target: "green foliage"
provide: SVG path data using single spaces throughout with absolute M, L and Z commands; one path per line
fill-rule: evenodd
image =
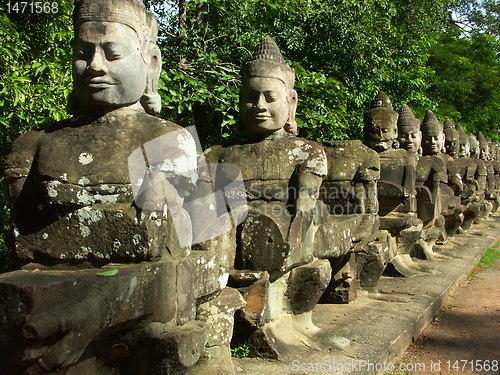
M 13 141 L 21 134 L 27 131 L 67 117 L 65 109 L 66 97 L 71 86 L 70 62 L 71 50 L 70 44 L 72 35 L 71 18 L 73 4 L 71 0 L 59 1 L 59 14 L 50 14 L 12 13 L 8 15 L 4 5 L 0 5 L 0 167 L 3 171 L 4 161 Z M 11 244 L 10 225 L 10 215 L 7 190 L 4 178 L 0 177 L 0 208 L 2 212 L 0 223 L 0 272 L 10 269 L 12 265 L 10 261 Z
M 480 269 L 486 269 L 493 268 L 494 266 L 495 261 L 500 258 L 500 251 L 496 250 L 492 248 L 489 248 L 482 256 L 480 261 L 477 266 Z
M 118 274 L 119 270 L 117 269 L 114 269 L 110 270 L 95 274 L 98 276 L 103 276 L 107 277 L 114 276 L 117 274 Z
M 318 0 L 284 0 L 278 1 L 244 0 L 236 2 L 232 0 L 199 0 L 186 2 L 186 18 L 181 20 L 174 17 L 177 2 L 148 0 L 148 5 L 161 12 L 160 5 L 170 10 L 167 18 L 171 26 L 162 28 L 162 49 L 170 71 L 181 71 L 199 81 L 198 85 L 212 92 L 227 82 L 239 84 L 237 73 L 244 62 L 248 60 L 257 43 L 266 35 L 272 35 L 286 57 L 298 72 L 297 89 L 299 97 L 298 121 L 301 135 L 317 139 L 338 138 L 360 138 L 362 128 L 362 114 L 378 90 L 383 89 L 393 98 L 397 107 L 404 103 L 423 106 L 435 106 L 435 102 L 428 100 L 425 91 L 433 72 L 426 64 L 429 48 L 435 41 L 434 31 L 447 17 L 448 0 L 430 2 L 389 0 L 350 1 Z M 177 92 L 184 98 L 182 105 L 189 109 L 189 102 L 194 100 L 193 113 L 165 111 L 165 115 L 176 115 L 179 122 L 195 123 L 199 131 L 211 134 L 215 140 L 234 132 L 237 103 L 237 91 L 231 90 L 223 103 L 201 102 L 187 94 Z M 216 107 L 225 102 L 230 104 L 225 108 Z M 229 71 L 222 69 L 228 65 L 232 67 Z M 206 71 L 218 73 L 209 75 Z M 176 89 L 169 85 L 168 90 Z
M 467 34 L 471 34 L 479 32 L 496 36 L 498 39 L 500 36 L 500 2 L 497 0 L 458 0 L 453 8 L 452 24 L 460 29 Z
M 232 357 L 241 358 L 246 358 L 250 356 L 250 348 L 245 344 L 244 344 L 234 348 L 231 348 Z
M 500 122 L 500 109 L 498 105 L 500 101 L 500 41 L 491 35 L 478 33 L 473 34 L 470 38 L 464 38 L 456 31 L 449 31 L 439 36 L 439 43 L 431 48 L 428 66 L 435 72 L 427 94 L 440 104 L 435 110 L 439 118 L 449 117 L 455 122 L 460 122 L 466 130 L 476 134 L 481 131 L 495 140 L 499 140 L 498 129 Z

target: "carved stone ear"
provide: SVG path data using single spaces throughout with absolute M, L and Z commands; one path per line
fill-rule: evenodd
M 158 92 L 158 82 L 162 67 L 161 53 L 159 47 L 155 44 L 151 43 L 148 50 L 145 52 L 147 57 L 146 58 L 148 72 L 147 76 L 146 89 L 140 101 L 146 112 L 153 115 L 155 114 L 159 114 L 161 110 L 161 98 Z
M 284 127 L 284 130 L 292 134 L 297 134 L 298 132 L 298 128 L 297 124 L 295 120 L 296 108 L 297 110 L 298 96 L 296 90 L 292 89 L 289 94 L 288 100 L 289 104 L 289 112 L 288 119 Z

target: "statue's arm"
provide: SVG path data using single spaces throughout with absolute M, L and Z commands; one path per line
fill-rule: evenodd
M 403 189 L 403 193 L 406 198 L 415 194 L 416 182 L 416 173 L 417 161 L 416 157 L 412 155 L 408 157 L 407 156 L 404 170 Z
M 322 177 L 312 173 L 304 173 L 299 176 L 298 186 L 299 184 L 299 190 L 297 199 L 296 204 L 296 209 L 297 213 L 302 212 L 306 213 L 314 210 L 316 206 L 316 202 L 319 192 L 320 187 L 323 179 Z
M 23 188 L 33 164 L 33 162 L 37 153 L 39 140 L 43 133 L 40 131 L 30 131 L 20 136 L 13 144 L 10 154 L 7 156 L 5 164 L 5 175 L 9 188 L 10 197 L 12 206 L 16 202 Z
M 319 145 L 317 145 L 315 150 L 310 155 L 310 157 L 306 160 L 302 170 L 298 177 L 298 194 L 296 204 L 296 212 L 302 212 L 307 213 L 312 211 L 315 209 L 317 200 L 322 182 L 327 173 L 327 159 L 323 148 Z

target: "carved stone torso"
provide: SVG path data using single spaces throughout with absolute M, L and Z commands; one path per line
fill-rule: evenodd
M 416 192 L 416 172 L 417 158 L 415 154 L 410 153 L 405 150 L 388 150 L 383 152 L 379 153 L 381 169 L 380 178 L 378 185 L 378 191 L 380 211 L 382 217 L 390 212 L 416 212 L 416 206 L 415 198 Z
M 306 187 L 301 184 L 310 177 L 313 181 L 315 200 L 321 183 L 321 177 L 325 176 L 327 171 L 326 157 L 323 148 L 318 143 L 289 135 L 270 136 L 260 141 L 236 140 L 227 144 L 215 146 L 206 151 L 206 157 L 208 164 L 219 163 L 216 173 L 216 191 L 234 181 L 234 165 L 240 168 L 250 208 L 249 215 L 241 225 L 239 246 L 241 258 L 237 258 L 236 268 L 273 271 L 284 270 L 293 265 L 309 260 L 312 254 L 311 244 L 305 246 L 304 239 L 312 235 L 309 241 L 313 241 L 314 231 L 310 232 L 312 221 L 311 213 L 297 213 L 297 205 L 298 191 Z
M 148 221 L 139 209 L 133 206 L 134 198 L 130 175 L 144 177 L 148 167 L 162 165 L 154 143 L 165 135 L 176 131 L 173 145 L 172 136 L 162 150 L 172 149 L 163 153 L 163 165 L 169 160 L 167 169 L 175 168 L 176 161 L 192 165 L 183 172 L 177 168 L 178 175 L 173 183 L 179 190 L 188 189 L 194 185 L 197 176 L 194 144 L 188 133 L 177 125 L 143 113 L 131 112 L 121 115 L 110 113 L 87 125 L 77 118 L 61 122 L 44 131 L 28 134 L 17 141 L 7 163 L 6 174 L 14 177 L 24 166 L 20 162 L 32 160 L 32 166 L 13 209 L 13 214 L 16 230 L 16 250 L 20 258 L 27 261 L 50 259 L 66 262 L 79 262 L 87 260 L 92 262 L 127 261 L 147 259 L 160 253 L 165 240 L 151 235 L 161 228 L 167 232 L 166 224 L 156 212 L 150 212 Z M 135 184 L 140 185 L 143 179 L 136 178 Z M 151 226 L 150 218 L 159 219 Z
M 209 149 L 206 154 L 207 162 L 212 163 L 221 162 L 235 165 L 240 167 L 250 205 L 254 202 L 260 200 L 273 200 L 285 203 L 289 200 L 289 186 L 294 186 L 294 181 L 300 174 L 311 173 L 318 176 L 325 176 L 327 171 L 326 157 L 323 148 L 315 142 L 293 136 L 284 135 L 252 143 L 237 143 L 215 146 Z M 217 172 L 218 178 L 222 178 L 221 183 L 232 181 L 231 171 L 222 165 Z
M 330 212 L 335 213 L 349 214 L 354 213 L 378 213 L 378 204 L 376 195 L 375 184 L 380 177 L 380 160 L 377 152 L 362 144 L 360 141 L 353 140 L 351 141 L 331 141 L 323 143 L 328 162 L 328 172 L 326 177 L 323 182 L 320 194 L 322 200 L 331 207 Z
M 427 155 L 429 156 L 420 156 L 417 165 L 416 179 L 417 187 L 427 186 L 431 187 L 433 182 L 447 182 L 446 164 L 439 157 Z

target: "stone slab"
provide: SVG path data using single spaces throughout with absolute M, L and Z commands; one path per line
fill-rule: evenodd
M 440 310 L 446 299 L 475 266 L 485 250 L 493 245 L 500 237 L 500 214 L 497 213 L 475 225 L 467 233 L 456 236 L 444 245 L 435 247 L 435 251 L 450 257 L 433 261 L 415 261 L 432 271 L 405 278 L 383 277 L 379 284 L 379 293 L 360 295 L 356 301 L 347 305 L 320 304 L 315 308 L 313 318 L 316 325 L 324 330 L 324 337 L 329 337 L 332 344 L 329 349 L 307 349 L 295 359 L 287 362 L 259 359 L 234 359 L 236 374 L 254 375 L 266 373 L 277 375 L 299 374 L 303 375 L 316 374 L 383 374 L 388 370 L 382 365 L 393 363 L 401 356 L 410 344 L 432 320 L 436 312 Z M 351 346 L 343 352 L 335 347 L 334 343 L 337 336 L 345 337 L 351 340 Z

